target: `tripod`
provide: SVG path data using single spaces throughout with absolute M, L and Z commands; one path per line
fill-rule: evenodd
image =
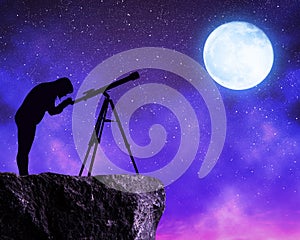
M 115 108 L 115 106 L 107 91 L 103 91 L 103 95 L 105 98 L 103 103 L 94 128 L 92 135 L 88 144 L 88 148 L 83 162 L 79 173 L 79 176 L 81 176 L 84 169 L 92 147 L 94 147 L 90 164 L 88 172 L 88 176 L 91 176 L 91 174 L 93 167 L 97 150 L 98 146 L 100 143 L 103 131 L 104 125 L 107 122 L 112 122 L 112 120 L 106 119 L 106 115 L 108 110 L 109 105 L 110 106 L 112 110 L 122 136 L 129 155 L 132 163 L 134 167 L 136 174 L 139 174 L 137 166 L 134 159 L 127 139 L 123 128 L 120 121 L 118 114 Z

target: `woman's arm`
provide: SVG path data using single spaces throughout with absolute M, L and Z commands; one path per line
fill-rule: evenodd
M 73 102 L 72 98 L 68 98 L 63 101 L 63 102 L 56 106 L 53 103 L 53 107 L 52 105 L 48 110 L 48 112 L 51 116 L 52 115 L 60 114 L 63 110 L 63 109 L 69 105 L 73 105 L 74 101 Z

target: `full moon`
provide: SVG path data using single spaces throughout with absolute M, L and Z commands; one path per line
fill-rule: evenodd
M 210 34 L 205 43 L 204 48 L 203 55 L 205 66 L 210 76 L 219 84 L 227 88 L 235 90 L 242 90 L 251 88 L 262 82 L 268 75 L 272 67 L 274 59 L 274 55 L 272 45 L 265 33 L 255 25 L 245 22 L 234 21 L 222 25 L 217 28 Z

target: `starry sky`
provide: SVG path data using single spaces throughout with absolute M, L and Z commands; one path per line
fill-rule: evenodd
M 173 88 L 182 95 L 194 110 L 199 122 L 198 129 L 201 133 L 197 153 L 189 168 L 175 181 L 166 187 L 167 198 L 165 211 L 157 230 L 157 240 L 210 239 L 215 240 L 234 239 L 286 239 L 291 240 L 300 239 L 299 223 L 300 217 L 300 159 L 300 105 L 299 101 L 300 55 L 300 2 L 295 0 L 281 1 L 218 1 L 214 0 L 192 1 L 132 1 L 126 0 L 72 1 L 68 0 L 40 1 L 14 1 L 0 0 L 0 130 L 1 172 L 18 172 L 15 159 L 17 148 L 16 127 L 14 121 L 14 115 L 26 95 L 35 85 L 65 76 L 70 78 L 74 86 L 74 92 L 71 96 L 75 98 L 83 82 L 95 67 L 110 57 L 127 50 L 145 47 L 155 47 L 172 49 L 189 56 L 204 68 L 203 49 L 206 39 L 213 30 L 222 24 L 232 21 L 247 21 L 262 29 L 271 41 L 274 52 L 274 63 L 270 73 L 262 83 L 248 90 L 236 91 L 217 85 L 225 107 L 227 122 L 225 143 L 217 164 L 205 178 L 199 179 L 198 173 L 208 147 L 211 134 L 209 113 L 200 93 L 185 80 L 173 73 L 157 69 L 139 69 L 141 78 L 133 83 L 124 84 L 111 92 L 111 96 L 117 101 L 134 86 L 141 86 L 148 83 L 162 84 Z M 78 175 L 81 163 L 73 140 L 72 121 L 73 108 L 69 106 L 62 114 L 54 116 L 46 115 L 38 126 L 34 143 L 30 155 L 29 171 L 33 174 L 50 171 L 63 174 Z M 137 157 L 136 161 L 141 172 L 150 172 L 169 164 L 180 146 L 181 130 L 179 117 L 162 101 L 161 103 L 148 103 L 136 110 L 127 124 L 130 129 L 130 137 L 139 145 L 146 146 L 151 141 L 147 131 L 155 124 L 161 124 L 165 130 L 165 146 L 156 154 L 145 159 Z M 126 154 L 119 150 L 118 145 L 114 140 L 110 125 L 105 126 L 101 148 L 113 163 L 129 171 L 133 171 Z M 99 77 L 97 84 L 101 87 L 113 80 Z M 176 97 L 168 96 L 166 103 L 171 101 L 176 108 Z M 164 89 L 159 92 L 164 100 Z

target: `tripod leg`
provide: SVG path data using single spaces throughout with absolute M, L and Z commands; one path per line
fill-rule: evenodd
M 139 174 L 139 172 L 136 164 L 132 153 L 130 148 L 130 144 L 129 144 L 123 128 L 121 124 L 120 119 L 117 112 L 115 108 L 115 106 L 112 100 L 110 98 L 109 102 L 113 111 L 115 117 L 122 136 L 126 147 L 131 160 L 135 170 L 136 174 Z
M 100 141 L 102 134 L 103 129 L 106 116 L 108 105 L 109 99 L 108 101 L 107 96 L 104 101 L 98 117 L 91 137 L 89 142 L 87 151 L 83 162 L 79 173 L 79 176 L 81 176 L 85 167 L 86 163 L 90 153 L 92 146 L 94 146 L 95 145 L 91 161 L 88 173 L 88 176 L 90 176 L 92 171 L 93 166 L 98 145 L 100 142 Z
M 98 146 L 98 144 L 95 144 L 94 150 L 93 153 L 91 160 L 90 166 L 88 172 L 88 176 L 91 176 L 91 174 L 93 167 L 94 163 L 97 150 Z
M 94 150 L 93 153 L 91 160 L 89 169 L 88 174 L 88 176 L 91 176 L 92 171 L 95 159 L 98 146 L 100 143 L 102 135 L 107 112 L 108 106 L 109 101 L 107 97 L 106 97 L 103 104 L 99 115 L 97 121 L 94 134 L 95 144 Z
M 91 146 L 90 144 L 86 153 L 85 157 L 80 170 L 79 175 L 80 177 L 82 175 L 85 165 L 87 161 L 88 156 L 91 148 Z
M 97 144 L 96 139 L 95 133 L 94 131 L 91 137 L 89 142 L 87 151 L 85 155 L 85 157 L 80 170 L 79 175 L 80 177 L 82 174 L 84 169 L 91 149 L 94 144 Z

